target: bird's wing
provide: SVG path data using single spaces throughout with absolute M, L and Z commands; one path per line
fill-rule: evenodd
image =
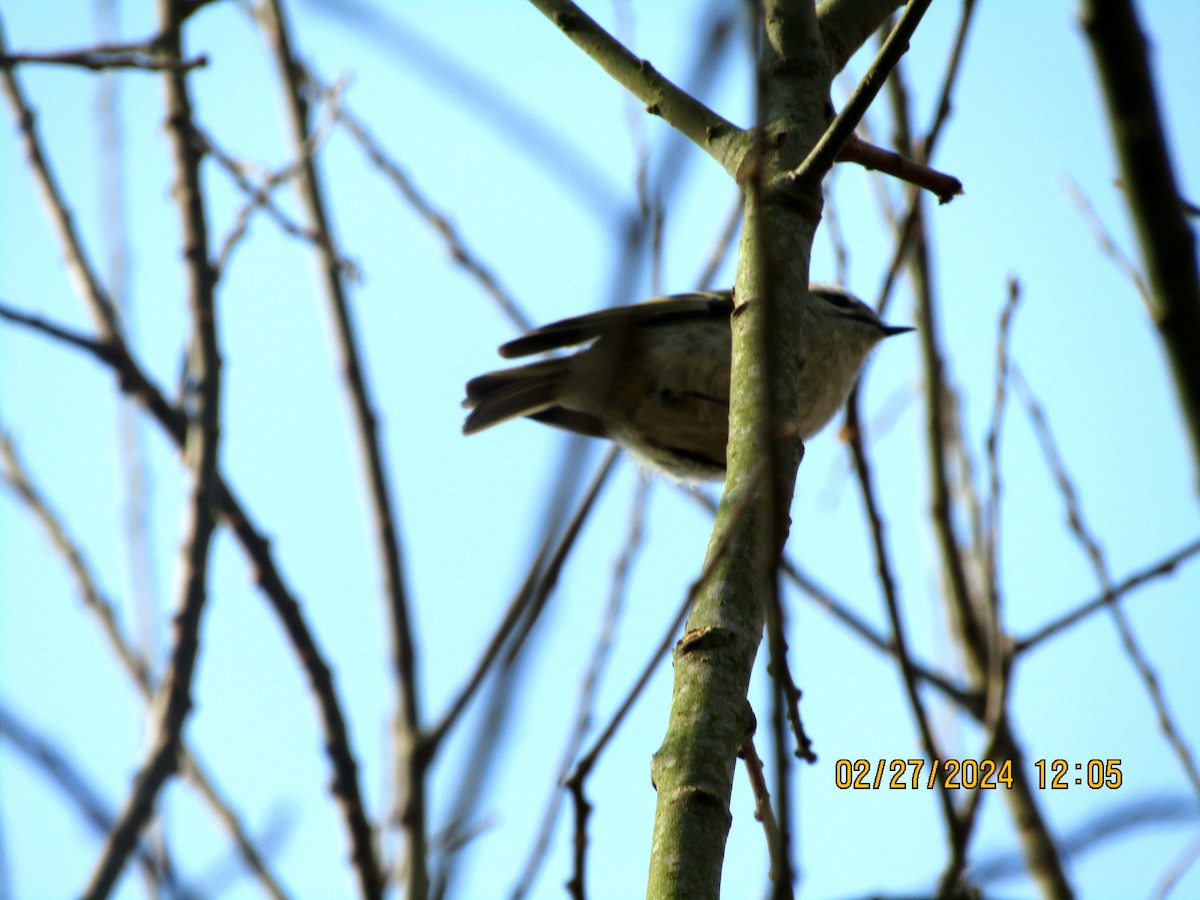
M 498 351 L 503 358 L 514 358 L 579 345 L 603 336 L 642 326 L 673 323 L 690 319 L 718 317 L 728 318 L 733 309 L 732 293 L 728 291 L 705 291 L 657 298 L 633 305 L 612 308 L 558 321 L 539 328 L 501 346 Z

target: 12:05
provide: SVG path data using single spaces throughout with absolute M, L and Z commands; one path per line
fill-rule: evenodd
M 1033 763 L 1038 773 L 1038 788 L 1043 790 L 1047 788 L 1047 774 L 1049 770 L 1049 788 L 1059 790 L 1066 790 L 1073 784 L 1077 786 L 1085 785 L 1092 789 L 1119 789 L 1124 781 L 1121 771 L 1122 759 L 1093 759 L 1083 763 L 1071 763 L 1063 759 L 1046 760 L 1041 758 Z M 1080 775 L 1072 777 L 1072 770 Z

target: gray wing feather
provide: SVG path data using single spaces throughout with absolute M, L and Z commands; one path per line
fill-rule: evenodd
M 659 298 L 628 306 L 616 307 L 558 321 L 539 328 L 501 346 L 498 351 L 503 358 L 514 358 L 579 345 L 603 336 L 636 327 L 673 323 L 695 318 L 728 317 L 733 309 L 732 293 L 728 291 L 713 292 L 706 291 Z

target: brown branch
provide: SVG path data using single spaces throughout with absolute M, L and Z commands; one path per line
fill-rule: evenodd
M 168 133 L 172 147 L 176 177 L 174 194 L 180 214 L 191 329 L 185 402 L 188 411 L 183 451 L 191 482 L 185 519 L 178 610 L 173 618 L 174 636 L 170 659 L 151 706 L 148 754 L 134 780 L 134 787 L 108 837 L 85 892 L 86 898 L 108 896 L 153 812 L 159 791 L 177 770 L 184 726 L 192 707 L 191 690 L 199 648 L 199 627 L 208 595 L 208 567 L 212 537 L 216 529 L 220 406 L 220 360 L 214 304 L 215 278 L 208 259 L 208 230 L 200 177 L 201 154 L 191 138 L 193 114 L 184 69 L 169 69 L 164 79 Z M 173 0 L 159 0 L 163 52 L 176 59 L 182 58 L 181 22 Z
M 562 568 L 620 454 L 619 446 L 613 445 L 607 453 L 589 487 L 552 551 L 549 530 L 521 585 L 468 678 L 437 724 L 422 737 L 423 754 L 430 757 L 434 755 L 503 651 L 507 650 L 510 660 L 520 644 L 510 640 L 517 626 L 524 624 L 524 634 L 532 627 L 532 620 L 541 612 L 550 593 L 555 586 Z
M 835 597 L 789 560 L 785 560 L 782 566 L 785 575 L 818 606 L 874 648 L 895 658 L 900 655 L 894 639 L 888 639 L 878 633 L 851 609 L 848 604 Z M 979 698 L 954 684 L 946 677 L 922 665 L 910 657 L 908 664 L 915 677 L 932 687 L 976 718 L 982 718 L 982 705 Z
M 788 647 L 785 640 L 778 656 L 768 664 L 768 674 L 776 683 L 781 694 L 781 702 L 796 745 L 791 755 L 810 763 L 815 763 L 819 759 L 813 749 L 813 743 L 806 732 L 799 709 L 799 704 L 802 694 L 793 677 L 788 660 L 787 653 Z
M 295 179 L 301 168 L 300 160 L 296 160 L 276 170 L 266 172 L 257 186 L 244 174 L 247 166 L 219 147 L 209 134 L 197 131 L 195 138 L 203 144 L 205 150 L 230 176 L 239 190 L 247 196 L 247 201 L 234 217 L 234 224 L 221 243 L 214 265 L 219 277 L 223 275 L 235 249 L 247 233 L 253 214 L 261 208 L 284 233 L 318 247 L 322 238 L 316 232 L 297 223 L 282 210 L 271 198 L 271 194 L 279 187 Z M 308 155 L 315 154 L 332 131 L 332 122 L 328 122 L 315 129 L 310 136 L 306 150 Z M 347 279 L 357 281 L 360 277 L 358 266 L 348 257 L 340 257 L 339 262 Z
M 0 70 L 0 82 L 19 126 L 30 169 L 64 249 L 65 262 L 101 335 L 98 339 L 74 337 L 65 329 L 41 328 L 41 332 L 90 352 L 110 369 L 121 391 L 131 398 L 155 420 L 179 450 L 184 447 L 185 423 L 182 411 L 171 404 L 130 353 L 118 327 L 116 313 L 85 252 L 63 195 L 43 150 L 34 115 L 11 70 Z M 360 867 L 373 858 L 372 829 L 366 817 L 358 785 L 357 767 L 331 673 L 294 596 L 276 565 L 268 541 L 246 515 L 239 499 L 221 478 L 216 496 L 224 522 L 233 530 L 254 571 L 257 584 L 282 625 L 299 662 L 307 676 L 319 710 L 325 747 L 333 773 L 331 791 L 340 805 L 355 861 Z M 30 328 L 37 317 L 23 316 Z
M 83 605 L 96 619 L 106 640 L 125 672 L 147 698 L 153 689 L 149 666 L 125 638 L 118 622 L 116 609 L 98 588 L 78 546 L 68 534 L 60 518 L 50 507 L 42 492 L 33 482 L 5 426 L 0 422 L 0 460 L 3 464 L 4 479 L 42 528 L 56 554 L 61 557 L 74 582 Z M 0 316 L 7 317 L 4 309 L 0 307 Z
M 561 805 L 563 788 L 593 721 L 595 702 L 601 679 L 609 659 L 617 625 L 624 607 L 631 567 L 644 543 L 644 524 L 651 481 L 647 473 L 640 473 L 632 502 L 625 544 L 614 563 L 608 601 L 602 616 L 599 631 L 580 687 L 576 718 L 560 760 L 556 777 L 534 843 L 517 884 L 510 894 L 514 899 L 528 894 L 544 862 Z
M 183 73 L 207 66 L 209 61 L 206 55 L 185 59 L 164 55 L 164 38 L 160 35 L 145 41 L 123 43 L 99 44 L 84 48 L 57 51 L 0 53 L 0 68 L 14 68 L 18 65 L 29 64 L 60 65 L 81 68 L 94 72 L 117 69 L 128 69 L 155 72 L 172 72 Z
M 1014 642 L 1014 655 L 1029 651 L 1093 614 L 1119 601 L 1133 591 L 1174 572 L 1183 563 L 1200 555 L 1200 537 L 1174 551 L 1158 561 L 1136 572 L 1120 582 L 1116 583 L 1096 597 L 1079 604 L 1068 612 L 1048 623 L 1029 635 Z
M 640 697 L 664 657 L 675 643 L 674 655 L 677 657 L 693 650 L 707 639 L 707 632 L 687 633 L 676 641 L 679 631 L 701 591 L 709 583 L 732 548 L 738 530 L 734 528 L 723 533 L 711 553 L 700 575 L 690 586 L 680 607 L 665 632 L 663 638 L 612 717 L 587 752 L 582 756 L 564 785 L 572 795 L 576 814 L 574 833 L 575 865 L 568 887 L 574 897 L 583 897 L 585 889 L 585 869 L 587 838 L 587 821 L 592 808 L 584 794 L 585 782 L 600 756 Z M 740 523 L 749 512 L 756 490 L 748 490 L 730 512 L 733 523 Z M 762 482 L 766 470 L 760 469 L 753 481 Z M 753 726 L 745 721 L 747 735 L 753 732 Z M 750 719 L 753 715 L 747 703 L 745 713 Z
M 420 217 L 442 238 L 452 261 L 472 276 L 492 299 L 503 314 L 523 333 L 533 329 L 533 324 L 512 295 L 502 286 L 493 270 L 470 249 L 454 224 L 445 214 L 436 209 L 426 196 L 419 190 L 413 181 L 387 153 L 378 140 L 355 115 L 346 109 L 344 105 L 339 105 L 335 113 L 337 121 L 343 125 L 371 162 L 398 191 Z M 310 71 L 307 77 L 315 84 L 321 83 Z
M 1144 303 L 1148 314 L 1153 315 L 1155 301 L 1142 273 L 1123 251 L 1100 217 L 1095 208 L 1077 183 L 1068 176 L 1064 176 L 1063 182 L 1065 190 L 1090 229 L 1101 250 L 1130 282 Z
M 27 313 L 0 302 L 0 317 L 9 323 L 23 327 L 56 341 L 86 352 L 101 363 L 115 368 L 121 365 L 121 350 L 119 346 L 93 338 L 32 313 Z
M 793 193 L 806 182 L 819 182 L 840 154 L 891 72 L 908 48 L 908 43 L 932 0 L 909 0 L 905 10 L 854 93 L 798 168 L 777 179 L 773 187 L 788 194 Z
M 415 643 L 392 499 L 376 417 L 332 229 L 326 211 L 327 202 L 315 159 L 309 152 L 309 108 L 282 3 L 272 0 L 266 4 L 262 25 L 272 46 L 295 154 L 301 166 L 296 186 L 311 228 L 317 235 L 320 276 L 335 336 L 336 348 L 366 481 L 366 490 L 375 532 L 376 550 L 383 570 L 385 606 L 389 617 L 393 676 L 397 707 L 393 722 L 393 773 L 397 819 L 407 842 L 404 870 L 406 896 L 422 899 L 428 892 L 426 821 L 426 760 L 420 752 L 420 721 Z M 366 895 L 375 896 L 382 890 L 372 870 L 374 859 L 359 861 L 360 886 Z
M 762 826 L 771 861 L 769 877 L 774 883 L 778 871 L 782 868 L 777 859 L 777 851 L 780 843 L 778 835 L 778 825 L 771 802 L 769 788 L 765 775 L 763 763 L 757 753 L 752 734 L 744 740 L 739 751 L 755 800 L 754 817 Z
M 745 136 L 742 131 L 661 75 L 648 61 L 638 58 L 570 0 L 529 0 L 572 41 L 619 83 L 645 104 L 649 113 L 660 116 L 711 156 L 730 174 L 737 176 L 746 148 Z
M 15 713 L 0 702 L 0 741 L 6 740 L 18 753 L 24 755 L 38 772 L 42 773 L 77 810 L 85 823 L 98 837 L 103 838 L 111 829 L 115 818 L 98 789 L 91 784 L 78 766 L 46 736 L 38 733 L 27 723 L 20 720 Z M 168 895 L 183 896 L 170 865 L 163 864 L 169 855 L 161 851 L 161 859 L 146 845 L 140 843 L 133 853 L 147 880 L 156 890 L 169 887 Z
M 947 421 L 948 398 L 951 392 L 939 331 L 933 285 L 931 281 L 922 205 L 918 194 L 914 199 L 911 215 L 905 219 L 905 227 L 912 229 L 898 238 L 897 247 L 907 244 L 907 264 L 913 280 L 917 304 L 917 331 L 927 392 L 925 429 L 927 437 L 931 487 L 931 519 L 949 595 L 946 600 L 968 661 L 976 667 L 971 674 L 974 681 L 982 680 L 990 640 L 981 621 L 965 568 L 953 515 L 953 494 L 950 483 L 949 465 L 952 441 L 962 442 L 961 436 L 952 432 Z M 898 248 L 896 260 L 903 260 Z
M 952 110 L 951 100 L 961 69 L 967 39 L 970 34 L 976 8 L 976 0 L 962 0 L 962 8 L 953 46 L 943 75 L 941 88 L 932 121 L 919 142 L 920 158 L 927 161 L 932 158 L 935 147 Z
M 964 49 L 974 20 L 975 0 L 963 0 L 963 6 L 952 52 L 943 75 L 940 93 L 933 120 L 919 143 L 921 158 L 927 161 L 932 159 L 943 128 L 948 119 L 952 108 L 951 99 L 959 77 Z M 911 243 L 922 227 L 922 194 L 914 191 L 910 195 L 907 211 L 894 229 L 897 235 L 892 256 L 879 294 L 876 308 L 882 315 L 890 301 L 893 287 L 909 251 Z M 904 133 L 908 132 L 906 116 L 898 113 L 896 126 Z M 916 148 L 904 140 L 902 150 L 911 153 Z
M 1007 717 L 1005 682 L 1005 662 L 1002 635 L 989 629 L 1000 627 L 996 612 L 977 609 L 954 524 L 948 467 L 953 447 L 965 445 L 960 428 L 948 419 L 952 393 L 946 374 L 938 332 L 924 224 L 922 194 L 914 191 L 898 230 L 895 253 L 881 293 L 881 310 L 902 264 L 907 263 L 913 279 L 918 311 L 918 329 L 928 394 L 926 431 L 928 436 L 933 522 L 946 584 L 947 601 L 973 684 L 987 701 L 980 713 L 986 725 L 990 722 L 997 755 L 1012 761 L 1015 771 L 1022 773 L 1020 783 L 1005 795 L 1023 843 L 1030 871 L 1049 896 L 1068 897 L 1072 892 L 1048 828 L 1023 772 L 1023 753 Z M 972 19 L 974 2 L 965 0 L 954 49 L 946 69 L 935 118 L 922 145 L 924 158 L 929 158 L 950 109 L 949 99 L 960 70 L 961 54 Z M 907 99 L 900 79 L 890 81 L 897 130 L 901 137 L 901 150 L 912 155 Z M 964 828 L 974 820 L 958 820 L 965 826 L 952 841 L 960 860 L 971 834 Z M 943 887 L 951 891 L 958 886 L 958 864 L 952 862 Z
M 4 426 L 0 422 L 0 458 L 3 462 L 6 480 L 42 527 L 55 551 L 62 559 L 75 582 L 76 589 L 85 606 L 97 620 L 107 641 L 142 699 L 148 703 L 152 702 L 155 687 L 148 667 L 121 630 L 113 604 L 104 597 L 76 542 L 68 534 L 65 526 L 33 481 Z M 222 796 L 198 760 L 185 747 L 181 749 L 180 772 L 200 793 L 229 834 L 248 869 L 254 873 L 267 894 L 281 899 L 285 894 L 278 880 L 267 866 L 230 802 Z
M 1010 683 L 1011 641 L 1005 632 L 999 571 L 1002 482 L 1000 472 L 1000 445 L 1012 370 L 1010 345 L 1015 314 L 1021 297 L 1020 286 L 1015 278 L 1010 278 L 1007 302 L 1001 311 L 998 328 L 995 385 L 992 421 L 986 439 L 986 450 L 988 481 L 988 520 L 985 539 L 974 550 L 982 565 L 982 615 L 986 617 L 985 633 L 989 641 L 986 658 L 985 695 L 986 699 L 985 726 L 994 733 L 1006 712 Z
M 37 128 L 36 116 L 11 68 L 1 68 L 0 82 L 17 123 L 26 157 L 54 227 L 65 250 L 65 261 L 69 274 L 75 279 L 104 343 L 120 335 L 117 312 L 88 262 L 70 210 L 65 202 L 62 191 L 45 157 Z M 3 26 L 0 21 L 0 54 L 5 50 Z
M 785 577 L 814 603 L 858 637 L 877 650 L 894 657 L 898 654 L 895 643 L 877 632 L 843 600 L 818 583 L 785 554 L 780 567 Z M 910 658 L 910 666 L 917 677 L 978 719 L 982 719 L 982 704 L 978 697 L 953 684 L 949 679 Z M 699 491 L 684 488 L 685 493 L 711 514 L 716 513 L 716 503 Z
M 1051 430 L 1044 411 L 1019 369 L 1014 369 L 1014 383 L 1026 406 L 1045 457 L 1057 485 L 1065 507 L 1069 529 L 1082 548 L 1104 593 L 1110 597 L 1113 593 L 1113 585 L 1102 547 L 1085 522 L 1081 503 Z M 1121 606 L 1113 601 L 1107 604 L 1126 654 L 1143 684 L 1153 707 L 1161 730 L 1178 758 L 1194 792 L 1200 797 L 1200 770 L 1170 709 L 1155 672 L 1139 643 Z
M 890 557 L 884 533 L 884 525 L 874 490 L 872 469 L 858 421 L 858 391 L 851 393 L 847 414 L 847 428 L 851 435 L 850 448 L 869 526 L 879 582 L 892 632 L 892 640 L 906 693 L 926 755 L 931 761 L 943 758 L 917 685 L 913 665 L 909 655 L 907 639 Z M 938 779 L 938 797 L 947 831 L 952 842 L 961 840 L 961 826 L 950 792 L 946 787 L 944 771 Z
M 939 203 L 944 204 L 963 193 L 962 182 L 955 177 L 938 171 L 930 167 L 869 143 L 852 134 L 836 157 L 837 161 L 854 162 L 870 170 L 879 171 L 928 191 L 938 197 Z
M 997 359 L 991 423 L 985 440 L 988 480 L 987 522 L 976 522 L 973 553 L 980 571 L 982 616 L 985 620 L 984 632 L 989 641 L 985 658 L 975 662 L 974 668 L 981 673 L 984 696 L 983 724 L 988 736 L 979 759 L 1008 760 L 1022 774 L 1021 750 L 1013 736 L 1008 705 L 1010 691 L 1011 653 L 1003 628 L 1002 597 L 999 580 L 1000 502 L 1002 494 L 1000 472 L 1000 445 L 1011 376 L 1010 346 L 1014 316 L 1020 297 L 1019 284 L 1010 278 L 1008 299 L 1000 314 L 997 341 Z M 970 844 L 985 792 L 977 788 L 970 792 L 959 810 L 960 830 L 952 836 L 949 859 L 943 872 L 939 896 L 958 895 L 968 887 L 964 880 Z M 1036 829 L 1029 829 L 1022 818 L 1017 824 L 1018 830 L 1032 835 L 1026 845 L 1032 848 L 1040 839 Z M 962 428 L 956 418 L 953 428 L 964 460 L 968 456 Z M 1031 853 L 1032 869 L 1040 865 L 1040 856 L 1053 856 L 1053 848 L 1042 847 L 1037 858 Z M 973 479 L 969 470 L 964 478 L 969 488 L 967 497 L 974 498 Z M 982 520 L 975 501 L 975 515 Z
M 506 617 L 515 616 L 510 632 L 496 648 L 494 658 L 500 660 L 491 689 L 491 695 L 481 715 L 482 723 L 471 740 L 476 746 L 495 747 L 505 725 L 512 717 L 512 701 L 522 649 L 546 606 L 572 550 L 620 456 L 620 448 L 612 445 L 557 540 L 551 543 L 562 522 L 561 507 L 568 502 L 576 477 L 576 454 L 565 453 L 556 499 L 549 504 L 545 521 L 545 537 L 517 598 Z M 451 825 L 446 829 L 455 835 L 455 846 L 460 846 L 472 808 L 479 805 L 484 780 L 496 757 L 494 753 L 473 754 L 465 771 L 456 781 L 458 795 L 450 814 Z M 447 897 L 455 863 L 453 854 L 444 853 L 439 871 L 432 880 L 432 896 Z M 492 662 L 481 661 L 476 670 L 481 674 L 491 668 Z
M 1195 236 L 1187 220 L 1163 126 L 1145 38 L 1132 0 L 1083 0 L 1081 20 L 1090 43 L 1106 101 L 1126 197 L 1140 246 L 1153 299 L 1152 317 L 1173 372 L 1183 416 L 1189 427 L 1196 466 L 1195 475 L 1200 479 L 1200 267 L 1197 260 Z

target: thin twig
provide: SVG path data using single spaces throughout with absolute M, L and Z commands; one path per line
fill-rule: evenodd
M 43 322 L 37 317 L 0 310 L 0 315 L 92 354 L 111 371 L 119 389 L 152 416 L 178 450 L 184 446 L 185 423 L 182 411 L 171 403 L 132 355 L 121 334 L 116 313 L 85 252 L 60 187 L 46 157 L 33 113 L 11 70 L 0 70 L 0 82 L 18 123 L 30 168 L 63 246 L 65 261 L 101 337 L 92 339 Z M 371 857 L 372 829 L 366 817 L 358 784 L 357 766 L 331 672 L 294 595 L 276 565 L 268 540 L 247 515 L 241 502 L 222 478 L 218 483 L 217 499 L 225 523 L 233 530 L 255 574 L 256 582 L 284 629 L 298 661 L 308 677 L 320 716 L 325 748 L 333 774 L 331 790 L 342 812 L 355 859 Z M 198 5 L 182 8 L 183 15 Z
M 46 533 L 48 539 L 69 570 L 84 605 L 98 621 L 108 643 L 141 697 L 148 705 L 153 699 L 155 686 L 149 668 L 120 628 L 114 606 L 103 594 L 77 543 L 72 539 L 61 519 L 51 508 L 43 493 L 34 483 L 4 425 L 0 422 L 0 457 L 5 469 L 4 478 Z M 212 779 L 185 746 L 181 752 L 180 769 L 185 779 L 192 783 L 225 827 L 247 867 L 258 878 L 267 894 L 277 898 L 285 895 L 276 876 L 271 872 L 230 802 L 220 795 Z
M 853 132 L 882 87 L 889 74 L 906 51 L 910 40 L 932 0 L 909 0 L 905 10 L 854 93 L 797 169 L 779 178 L 773 187 L 791 193 L 808 180 L 820 180 L 843 151 Z
M 765 775 L 763 763 L 757 752 L 752 734 L 746 738 L 740 749 L 739 755 L 742 759 L 755 801 L 754 817 L 762 826 L 771 861 L 769 877 L 774 883 L 779 867 L 775 854 L 779 845 L 778 825 L 771 802 L 769 788 Z
M 514 899 L 528 895 L 544 862 L 563 797 L 562 788 L 569 775 L 593 721 L 595 700 L 603 673 L 608 661 L 617 625 L 624 604 L 631 567 L 642 546 L 647 503 L 651 481 L 645 473 L 640 473 L 632 505 L 626 541 L 614 564 L 608 602 L 602 616 L 600 628 L 581 686 L 576 719 L 562 756 L 537 836 L 518 882 L 511 895 Z
M 174 58 L 164 55 L 162 37 L 158 36 L 142 42 L 99 44 L 84 48 L 43 52 L 0 53 L 0 68 L 12 68 L 24 64 L 58 65 L 81 68 L 95 72 L 114 69 L 139 70 L 151 72 L 171 71 L 181 73 L 207 66 L 209 61 L 206 54 L 188 59 Z
M 458 719 L 503 650 L 509 650 L 510 659 L 514 648 L 509 640 L 515 629 L 530 613 L 532 607 L 544 608 L 545 599 L 554 585 L 582 527 L 620 454 L 620 449 L 615 445 L 608 451 L 588 489 L 559 540 L 552 545 L 550 531 L 546 534 L 542 546 L 528 570 L 525 578 L 476 664 L 475 668 L 436 725 L 427 730 L 423 738 L 426 754 L 434 754 Z
M 967 41 L 973 24 L 976 7 L 976 0 L 962 0 L 962 8 L 953 46 L 943 74 L 938 100 L 934 109 L 933 118 L 918 145 L 920 158 L 927 161 L 931 159 L 941 133 L 950 116 L 953 107 L 951 100 L 960 75 Z
M 1158 900 L 1165 900 L 1173 891 L 1183 877 L 1200 859 L 1200 836 L 1190 844 L 1164 874 L 1152 896 Z
M 1094 598 L 1082 602 L 1070 610 L 1023 638 L 1013 642 L 1014 655 L 1024 653 L 1037 647 L 1091 615 L 1121 600 L 1128 594 L 1167 575 L 1173 574 L 1179 565 L 1200 555 L 1200 537 L 1168 554 L 1160 560 L 1147 566 L 1115 584 Z
M 65 262 L 68 272 L 76 281 L 103 341 L 108 341 L 120 334 L 116 309 L 87 260 L 80 237 L 60 186 L 46 158 L 38 131 L 36 116 L 11 68 L 1 68 L 0 81 L 18 126 L 28 163 L 42 196 L 52 224 L 64 249 Z M 3 26 L 0 21 L 0 54 L 5 50 Z
M 271 199 L 271 195 L 276 189 L 293 181 L 302 170 L 301 160 L 295 160 L 275 170 L 264 172 L 258 185 L 254 184 L 246 174 L 248 166 L 236 159 L 217 144 L 211 134 L 197 130 L 196 139 L 202 143 L 206 151 L 230 176 L 247 199 L 234 217 L 234 223 L 222 241 L 213 266 L 220 276 L 224 274 L 236 249 L 248 232 L 250 223 L 255 213 L 261 208 L 283 232 L 318 247 L 322 238 L 315 231 L 296 222 Z M 309 137 L 306 149 L 309 155 L 315 154 L 332 132 L 332 120 L 318 124 Z M 353 260 L 344 256 L 338 259 L 343 272 L 350 281 L 360 281 L 359 267 Z
M 1102 251 L 1133 286 L 1142 300 L 1148 314 L 1153 315 L 1154 301 L 1142 272 L 1123 250 L 1106 226 L 1090 201 L 1076 181 L 1069 176 L 1063 175 L 1064 189 L 1080 213 Z
M 556 25 L 563 33 L 627 90 L 647 105 L 647 112 L 658 115 L 708 153 L 732 175 L 737 175 L 746 147 L 743 132 L 660 74 L 648 61 L 638 58 L 570 0 L 531 0 L 532 4 Z
M 503 727 L 510 719 L 511 702 L 521 659 L 520 652 L 546 606 L 564 567 L 610 476 L 620 455 L 620 449 L 614 445 L 604 459 L 553 549 L 544 559 L 541 553 L 531 566 L 518 604 L 521 614 L 515 623 L 522 628 L 507 638 L 498 671 L 476 740 L 476 746 L 493 747 L 497 745 Z M 483 779 L 495 761 L 495 753 L 474 754 L 466 771 L 458 782 L 458 796 L 450 817 L 455 824 L 466 822 L 471 808 L 479 804 Z M 433 897 L 440 898 L 447 894 L 455 857 L 447 856 L 434 880 Z M 555 518 L 549 516 L 543 548 L 549 546 Z
M 1065 506 L 1069 529 L 1081 546 L 1104 593 L 1113 597 L 1113 585 L 1102 547 L 1085 522 L 1078 495 L 1052 433 L 1044 411 L 1020 370 L 1014 367 L 1014 383 L 1026 407 Z M 1200 771 L 1189 747 L 1173 716 L 1155 671 L 1141 647 L 1121 606 L 1113 601 L 1107 604 L 1126 654 L 1143 684 L 1156 714 L 1160 728 L 1177 757 L 1195 793 L 1200 797 Z
M 878 171 L 932 193 L 938 198 L 940 204 L 947 203 L 963 193 L 963 186 L 960 180 L 954 176 L 938 171 L 922 163 L 877 146 L 859 138 L 852 133 L 836 157 L 838 162 L 854 162 L 869 170 Z
M 91 784 L 80 768 L 46 736 L 38 733 L 0 702 L 0 741 L 6 740 L 18 753 L 24 755 L 35 769 L 44 775 L 79 812 L 84 822 L 98 837 L 103 838 L 113 827 L 115 816 L 98 789 Z M 166 889 L 169 894 L 176 897 L 190 896 L 177 881 L 170 867 L 161 863 L 147 846 L 140 842 L 134 853 L 150 885 L 157 889 Z
M 383 579 L 384 602 L 388 617 L 396 708 L 393 719 L 393 753 L 394 816 L 407 841 L 403 872 L 407 897 L 422 898 L 428 893 L 426 822 L 426 770 L 429 760 L 421 754 L 419 698 L 415 640 L 391 489 L 375 412 L 336 242 L 326 211 L 325 189 L 315 159 L 310 152 L 310 112 L 282 2 L 271 0 L 266 5 L 263 26 L 274 53 L 293 150 L 300 167 L 296 187 L 310 227 L 318 237 L 317 246 L 321 282 L 332 324 L 339 365 L 366 481 L 365 487 Z M 373 897 L 382 891 L 373 856 L 355 861 L 363 892 Z
M 501 285 L 495 272 L 467 244 L 453 222 L 443 213 L 438 210 L 389 154 L 361 120 L 341 104 L 336 109 L 336 117 L 372 163 L 397 190 L 419 216 L 441 237 L 452 260 L 474 278 L 506 317 L 522 332 L 531 330 L 534 325 L 512 295 Z M 321 84 L 315 74 L 309 71 L 308 78 L 315 84 Z
M 999 548 L 1001 529 L 1001 506 L 1000 443 L 1008 396 L 1008 386 L 1011 375 L 1010 347 L 1014 317 L 1020 298 L 1020 288 L 1016 278 L 1010 278 L 1008 299 L 1001 312 L 997 340 L 997 362 L 992 421 L 985 440 L 988 478 L 988 521 L 983 545 L 976 547 L 976 553 L 982 560 L 982 573 L 984 614 L 990 617 L 986 627 L 988 644 L 986 690 L 987 705 L 986 726 L 993 731 L 1007 704 L 1008 682 L 1008 642 L 1004 632 L 1000 583 Z
M 307 675 L 320 713 L 327 753 L 333 772 L 332 791 L 342 810 L 352 842 L 359 835 L 369 836 L 370 828 L 362 808 L 357 782 L 357 769 L 331 673 L 294 596 L 274 563 L 269 542 L 248 518 L 239 500 L 222 480 L 218 497 L 224 523 L 233 530 L 255 574 L 256 582 L 287 634 L 294 651 Z M 121 388 L 149 413 L 178 448 L 182 446 L 183 432 L 180 412 L 166 400 L 131 357 L 123 342 L 111 347 L 34 316 L 0 305 L 0 317 L 70 346 L 86 351 L 112 370 Z M 186 776 L 187 759 L 181 761 Z
M 221 366 L 214 301 L 215 278 L 209 262 L 207 217 L 200 181 L 201 154 L 191 138 L 192 110 L 185 70 L 172 68 L 164 75 L 168 135 L 171 142 L 176 181 L 174 194 L 181 222 L 190 327 L 186 396 L 187 418 L 183 454 L 191 480 L 185 519 L 178 609 L 173 618 L 174 634 L 169 662 L 152 703 L 147 756 L 134 779 L 134 786 L 109 835 L 85 892 L 86 898 L 108 896 L 153 811 L 160 789 L 177 770 L 183 728 L 192 707 L 191 690 L 199 648 L 199 629 L 208 594 L 208 568 L 212 539 L 217 526 L 217 504 Z M 163 52 L 171 58 L 182 58 L 181 12 L 171 0 L 159 0 Z
M 864 510 L 868 520 L 880 586 L 892 631 L 892 639 L 906 692 L 925 752 L 930 760 L 939 760 L 942 756 L 918 687 L 908 649 L 908 644 L 890 557 L 884 533 L 884 525 L 873 486 L 873 472 L 858 422 L 857 393 L 852 395 L 847 414 L 848 428 L 851 434 L 850 449 L 862 495 Z M 957 840 L 961 826 L 943 775 L 938 780 L 938 795 L 946 828 L 952 840 Z
M 819 583 L 785 555 L 781 563 L 782 572 L 805 596 L 858 637 L 878 651 L 896 657 L 897 651 L 894 642 L 880 634 L 845 602 Z M 948 678 L 911 659 L 910 664 L 915 675 L 976 718 L 982 718 L 982 704 L 978 698 L 952 683 Z M 716 503 L 700 491 L 681 487 L 686 494 L 711 514 L 716 512 Z
M 680 607 L 665 632 L 664 636 L 612 717 L 589 749 L 581 758 L 564 784 L 572 795 L 575 811 L 575 866 L 568 887 L 573 897 L 580 898 L 585 895 L 584 865 L 586 858 L 587 836 L 587 822 L 592 808 L 584 793 L 585 781 L 603 752 L 645 689 L 661 661 L 675 642 L 677 654 L 689 636 L 676 640 L 677 636 L 697 596 L 718 569 L 731 547 L 737 529 L 731 528 L 722 534 L 699 577 L 691 584 Z M 740 522 L 746 514 L 760 485 L 753 483 L 730 513 L 734 523 Z M 761 468 L 752 482 L 763 482 L 765 473 Z
M 992 418 L 985 441 L 988 478 L 986 525 L 980 511 L 962 425 L 956 414 L 950 427 L 964 465 L 964 495 L 975 519 L 973 557 L 978 563 L 982 611 L 988 641 L 986 659 L 975 662 L 974 668 L 983 673 L 984 712 L 982 720 L 987 736 L 980 759 L 1006 760 L 1013 765 L 1020 765 L 1009 721 L 1009 679 L 1011 671 L 1008 643 L 1004 635 L 999 565 L 1001 479 L 1000 474 L 1000 445 L 1011 377 L 1010 346 L 1014 316 L 1021 295 L 1016 278 L 1010 278 L 1008 299 L 1001 312 L 997 340 L 997 358 Z M 950 854 L 941 879 L 939 896 L 957 896 L 965 886 L 968 853 L 978 815 L 987 792 L 976 786 L 959 806 L 960 830 L 951 836 Z

